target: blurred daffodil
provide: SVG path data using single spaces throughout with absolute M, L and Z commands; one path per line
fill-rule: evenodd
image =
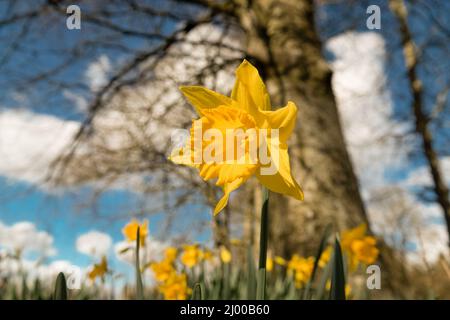
M 347 230 L 343 231 L 341 237 L 341 245 L 343 250 L 347 250 L 347 251 L 351 250 L 351 245 L 354 240 L 362 239 L 366 234 L 367 230 L 367 224 L 363 223 L 354 228 Z
M 203 252 L 203 260 L 205 261 L 209 261 L 213 258 L 213 254 L 211 250 L 207 249 L 206 248 Z
M 178 253 L 178 249 L 174 247 L 167 247 L 164 252 L 165 260 L 171 262 L 175 261 L 176 258 Z
M 324 268 L 328 263 L 330 259 L 332 251 L 332 247 L 330 246 L 328 246 L 322 253 L 319 260 L 318 265 L 320 268 Z
M 202 250 L 197 246 L 199 245 L 185 245 L 183 248 L 183 252 L 181 256 L 181 261 L 186 267 L 191 268 L 198 264 L 201 261 L 203 254 Z
M 274 261 L 272 257 L 270 256 L 268 256 L 266 262 L 266 269 L 269 273 L 270 272 L 273 270 L 274 265 Z
M 286 266 L 287 263 L 285 259 L 279 256 L 275 256 L 274 258 L 274 262 L 279 265 L 284 266 Z
M 150 268 L 153 272 L 155 276 L 155 279 L 159 281 L 165 281 L 169 279 L 176 271 L 174 267 L 171 262 L 172 261 L 164 260 L 159 262 L 153 263 L 150 264 Z
M 231 253 L 225 246 L 222 246 L 220 250 L 220 257 L 222 262 L 226 264 L 230 263 L 232 258 L 232 254 Z
M 376 239 L 372 236 L 366 236 L 367 228 L 367 224 L 362 224 L 352 229 L 347 230 L 342 233 L 341 242 L 342 248 L 346 255 L 348 259 L 349 271 L 355 271 L 359 264 L 371 264 L 375 262 L 379 255 L 379 251 L 376 246 Z
M 288 274 L 294 275 L 295 284 L 297 288 L 301 288 L 307 283 L 311 276 L 313 270 L 314 264 L 314 258 L 312 257 L 305 258 L 298 255 L 294 254 L 287 264 Z
M 379 251 L 376 247 L 376 239 L 371 236 L 367 236 L 362 239 L 359 239 L 352 242 L 351 248 L 353 255 L 361 262 L 366 265 L 374 263 L 379 255 Z
M 88 278 L 92 281 L 96 281 L 95 280 L 97 277 L 102 279 L 103 281 L 105 274 L 106 274 L 108 270 L 108 266 L 106 257 L 103 256 L 100 263 L 98 264 L 94 264 L 93 268 L 91 270 L 88 274 Z
M 297 108 L 293 102 L 289 102 L 285 107 L 272 111 L 270 98 L 265 86 L 256 68 L 245 59 L 236 70 L 236 80 L 230 98 L 202 87 L 196 86 L 180 87 L 181 91 L 194 107 L 201 118 L 193 121 L 190 138 L 186 145 L 173 151 L 169 159 L 175 163 L 182 164 L 198 168 L 200 176 L 205 180 L 217 179 L 216 185 L 222 187 L 224 194 L 214 209 L 214 214 L 218 214 L 227 204 L 231 192 L 238 188 L 253 175 L 257 177 L 260 183 L 272 191 L 291 196 L 299 200 L 303 200 L 303 192 L 292 175 L 289 160 L 287 141 L 294 129 L 296 122 Z M 196 128 L 202 128 L 202 132 L 214 132 L 219 134 L 210 139 L 196 135 Z M 219 161 L 208 161 L 204 159 L 203 154 L 209 154 Z M 236 137 L 243 131 L 247 133 L 244 138 L 236 143 Z M 261 158 L 261 150 L 272 161 L 266 161 Z M 258 152 L 256 159 L 252 148 L 254 144 Z M 223 137 L 232 135 L 232 140 L 227 142 Z M 275 164 L 275 170 L 268 173 L 272 164 Z M 223 139 L 219 144 L 218 135 Z M 221 159 L 226 154 L 227 160 Z M 264 134 L 268 135 L 261 138 Z
M 187 275 L 183 273 L 184 274 L 178 274 L 174 273 L 163 283 L 158 287 L 159 291 L 163 294 L 165 300 L 186 300 L 188 296 L 191 292 L 191 290 L 188 286 L 187 281 Z
M 122 230 L 122 232 L 128 242 L 135 242 L 137 238 L 137 231 L 139 227 L 140 245 L 143 246 L 145 245 L 145 240 L 148 234 L 148 220 L 144 220 L 143 223 L 139 223 L 139 221 L 135 219 L 132 219 Z
M 230 244 L 234 246 L 238 246 L 242 244 L 242 240 L 238 238 L 234 238 L 230 239 Z

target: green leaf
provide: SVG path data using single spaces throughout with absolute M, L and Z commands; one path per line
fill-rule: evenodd
M 265 300 L 266 280 L 266 271 L 267 249 L 268 236 L 269 212 L 269 190 L 263 186 L 262 191 L 262 208 L 261 212 L 260 233 L 260 242 L 259 261 L 259 265 L 257 277 L 257 289 L 256 300 Z
M 264 300 L 265 298 L 266 277 L 266 269 L 264 268 L 260 268 L 259 270 L 258 268 L 257 279 L 257 300 Z
M 248 246 L 247 255 L 247 268 L 248 266 L 247 275 L 247 299 L 250 300 L 254 300 L 256 297 L 256 290 L 255 265 L 253 254 L 253 247 L 251 244 Z
M 22 277 L 22 290 L 21 294 L 22 296 L 22 300 L 26 300 L 28 299 L 29 291 L 28 286 L 26 281 L 26 277 L 24 274 Z
M 314 299 L 318 300 L 322 300 L 325 299 L 325 295 L 327 283 L 330 277 L 330 273 L 331 273 L 333 259 L 330 259 L 325 267 L 322 272 L 317 285 L 316 290 L 314 294 Z
M 40 300 L 42 299 L 41 292 L 41 287 L 40 280 L 37 278 L 34 283 L 33 294 L 32 293 L 33 298 L 32 299 L 36 300 Z
M 64 274 L 61 272 L 60 272 L 57 277 L 55 287 L 54 296 L 54 300 L 67 300 L 67 289 L 66 280 Z
M 344 266 L 342 252 L 338 236 L 336 236 L 335 241 L 333 260 L 332 267 L 332 272 L 330 294 L 330 300 L 346 300 L 345 293 L 345 279 Z
M 194 287 L 192 295 L 192 300 L 205 300 L 204 294 L 205 290 L 203 284 L 201 283 L 196 283 L 196 284 Z
M 333 228 L 332 224 L 328 224 L 326 227 L 321 239 L 321 241 L 318 250 L 316 254 L 312 273 L 310 278 L 305 288 L 305 290 L 303 296 L 303 300 L 308 300 L 311 296 L 311 292 L 310 294 L 312 284 L 314 283 L 317 272 L 319 261 L 322 255 L 322 254 L 326 247 L 328 239 Z
M 223 285 L 222 290 L 223 288 L 222 295 L 222 299 L 230 299 L 231 273 L 231 268 L 229 263 L 222 263 L 222 279 Z

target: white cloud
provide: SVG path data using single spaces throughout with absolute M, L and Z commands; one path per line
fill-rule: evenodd
M 89 65 L 85 73 L 85 77 L 89 86 L 91 91 L 95 92 L 102 88 L 106 84 L 108 79 L 108 75 L 112 68 L 111 63 L 109 59 L 106 55 L 101 55 L 99 58 Z
M 47 175 L 51 163 L 69 143 L 79 127 L 79 123 L 72 121 L 65 121 L 56 117 L 48 115 L 39 115 L 30 111 L 18 110 L 7 110 L 0 113 L 0 175 L 4 176 L 11 179 L 23 181 L 34 184 L 40 183 Z
M 86 233 L 79 236 L 76 241 L 76 248 L 79 252 L 90 256 L 100 258 L 98 257 L 107 256 L 111 247 L 112 243 L 112 238 L 107 234 L 102 232 L 96 231 L 91 231 Z
M 327 42 L 326 46 L 334 55 L 336 59 L 332 62 L 333 74 L 333 87 L 342 121 L 344 133 L 355 168 L 364 191 L 368 192 L 372 189 L 380 187 L 386 184 L 386 172 L 404 165 L 410 145 L 397 141 L 395 137 L 406 132 L 407 126 L 392 119 L 393 105 L 386 87 L 385 70 L 386 51 L 383 37 L 377 33 L 369 32 L 364 33 L 348 32 L 332 38 Z
M 10 226 L 5 225 L 0 222 L 0 247 L 12 253 L 19 251 L 25 254 L 32 253 L 36 253 L 42 256 L 50 256 L 56 254 L 56 250 L 53 245 L 54 239 L 48 232 L 37 230 L 35 225 L 31 222 L 27 221 L 18 222 Z

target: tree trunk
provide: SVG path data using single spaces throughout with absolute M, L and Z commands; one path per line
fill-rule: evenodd
M 295 252 L 310 254 L 316 250 L 323 230 L 328 223 L 332 223 L 339 229 L 351 227 L 367 220 L 357 181 L 345 143 L 331 83 L 332 72 L 322 55 L 320 39 L 315 29 L 313 0 L 260 0 L 252 2 L 238 12 L 240 22 L 247 34 L 249 58 L 255 63 L 267 82 L 274 106 L 280 106 L 290 100 L 296 103 L 299 109 L 298 122 L 294 136 L 289 144 L 293 174 L 304 190 L 305 200 L 301 202 L 271 193 L 271 235 L 277 242 L 271 241 L 271 245 L 275 252 L 287 256 Z

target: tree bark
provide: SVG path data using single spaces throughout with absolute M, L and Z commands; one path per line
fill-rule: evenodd
M 295 134 L 289 144 L 293 174 L 304 190 L 305 198 L 303 202 L 271 194 L 271 236 L 276 242 L 272 241 L 271 245 L 275 252 L 287 256 L 293 253 L 312 254 L 317 248 L 319 240 L 326 225 L 331 222 L 339 229 L 352 227 L 363 222 L 368 222 L 351 161 L 345 143 L 331 83 L 332 72 L 322 55 L 320 39 L 315 29 L 313 0 L 256 0 L 249 2 L 238 11 L 239 20 L 247 35 L 249 57 L 255 63 L 265 79 L 272 97 L 272 104 L 276 106 L 284 105 L 289 100 L 295 102 L 299 109 Z
M 416 51 L 414 42 L 407 23 L 407 9 L 403 0 L 390 0 L 389 5 L 399 24 L 399 26 L 407 74 L 412 95 L 412 108 L 415 120 L 415 129 L 422 141 L 423 152 L 428 164 L 428 168 L 433 180 L 433 188 L 437 201 L 442 209 L 449 239 L 448 245 L 450 246 L 450 208 L 449 191 L 441 170 L 438 156 L 433 145 L 433 137 L 428 125 L 428 119 L 425 112 L 422 99 L 422 85 L 420 80 L 417 75 L 418 56 Z

